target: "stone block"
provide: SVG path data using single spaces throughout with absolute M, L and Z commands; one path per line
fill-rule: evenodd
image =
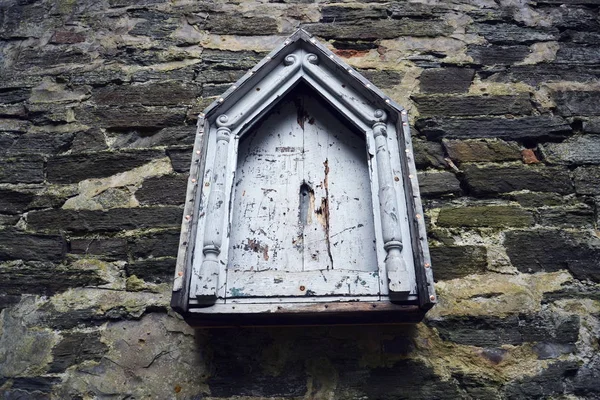
M 517 206 L 488 205 L 484 206 L 452 207 L 446 207 L 441 209 L 436 224 L 442 227 L 523 227 L 532 226 L 535 222 L 532 213 Z
M 446 168 L 447 164 L 444 158 L 444 151 L 440 143 L 423 140 L 417 138 L 413 138 L 412 145 L 413 143 L 414 159 L 417 168 L 424 169 L 429 167 L 440 168 Z
M 61 153 L 67 151 L 69 149 L 74 137 L 72 133 L 55 134 L 53 133 L 29 133 L 18 136 L 11 145 L 11 146 L 4 149 L 0 148 L 0 155 L 36 154 L 46 154 L 51 155 Z
M 50 39 L 49 43 L 54 44 L 72 44 L 84 42 L 86 38 L 84 33 L 64 30 L 55 31 Z
M 62 183 L 75 183 L 86 179 L 103 178 L 138 167 L 145 164 L 154 159 L 164 156 L 163 150 L 141 150 L 139 151 L 103 152 L 87 154 L 76 154 L 61 156 L 56 156 L 49 159 L 47 163 L 47 176 L 49 182 Z
M 390 88 L 399 84 L 400 84 L 404 75 L 400 72 L 392 70 L 385 70 L 363 69 L 358 69 L 359 72 L 366 78 L 375 85 L 380 88 Z
M 175 149 L 167 150 L 167 154 L 171 160 L 172 166 L 175 171 L 180 173 L 189 172 L 191 165 L 193 153 L 192 148 L 185 149 Z
M 464 180 L 471 193 L 477 196 L 510 192 L 514 191 L 527 190 L 538 192 L 551 192 L 563 194 L 573 193 L 574 189 L 568 170 L 560 167 L 548 167 L 540 165 L 491 165 L 483 166 L 471 164 L 462 166 L 464 174 Z
M 106 128 L 118 130 L 133 129 L 137 128 L 146 129 L 152 129 L 183 125 L 186 117 L 186 110 L 182 108 L 152 107 L 146 107 L 138 105 L 116 107 L 110 106 L 95 106 L 97 107 L 86 106 L 75 110 L 76 120 L 85 124 L 100 128 Z
M 450 25 L 445 22 L 436 20 L 423 21 L 408 19 L 392 20 L 363 20 L 358 22 L 324 23 L 314 23 L 302 25 L 304 29 L 310 33 L 325 39 L 346 39 L 367 40 L 390 39 L 397 38 L 402 36 L 425 37 L 436 37 L 451 33 L 453 29 Z
M 459 278 L 472 274 L 485 273 L 487 265 L 487 249 L 483 246 L 436 246 L 430 248 L 434 278 L 437 280 L 447 280 Z
M 511 44 L 528 44 L 538 42 L 553 41 L 558 40 L 559 32 L 557 28 L 531 28 L 505 23 L 496 23 L 492 24 L 480 23 L 471 24 L 467 29 L 467 33 L 474 33 L 483 36 L 489 43 L 506 45 Z
M 155 232 L 140 236 L 129 238 L 129 246 L 134 259 L 144 258 L 153 257 L 151 258 L 164 257 L 176 257 L 178 252 L 179 245 L 180 231 L 178 230 L 169 230 L 167 231 Z
M 27 88 L 15 88 L 4 91 L 0 91 L 0 103 L 7 104 L 17 103 L 22 102 L 28 99 L 30 95 L 31 90 Z
M 386 9 L 382 7 L 378 7 L 377 5 L 366 8 L 359 8 L 336 5 L 326 5 L 321 10 L 322 15 L 320 22 L 326 23 L 345 22 L 349 21 L 356 22 L 366 19 L 387 19 L 388 15 Z
M 583 132 L 586 133 L 600 134 L 600 117 L 593 117 L 583 121 Z
M 73 46 L 64 45 L 54 46 L 48 45 L 44 48 L 24 48 L 20 50 L 18 58 L 15 63 L 14 68 L 17 70 L 26 70 L 32 68 L 49 68 L 69 64 L 89 64 L 91 60 L 91 54 L 83 50 Z
M 438 320 L 429 320 L 427 324 L 437 329 L 441 338 L 458 344 L 482 347 L 495 347 L 505 345 L 520 345 L 524 343 L 541 341 L 562 344 L 571 344 L 577 342 L 579 334 L 580 320 L 579 316 L 575 314 L 567 315 L 557 315 L 553 313 L 538 313 L 536 314 L 526 314 L 512 315 L 505 318 L 493 316 L 462 316 L 448 317 Z
M 69 242 L 69 253 L 71 254 L 83 256 L 95 256 L 102 259 L 111 260 L 126 260 L 128 255 L 127 240 L 123 238 L 71 238 Z
M 108 149 L 107 148 L 105 137 L 103 133 L 100 129 L 96 128 L 91 128 L 84 131 L 75 132 L 71 148 L 72 153 L 100 151 Z
M 108 350 L 108 346 L 101 342 L 99 332 L 74 332 L 64 334 L 62 339 L 52 350 L 53 359 L 48 372 L 53 373 L 58 373 L 63 372 L 68 368 L 86 361 L 99 361 Z
M 588 46 L 580 44 L 561 43 L 556 55 L 555 62 L 570 65 L 587 65 L 589 64 L 597 66 L 600 62 L 600 48 L 597 46 Z
M 569 29 L 574 29 L 586 32 L 597 32 L 600 28 L 597 18 L 598 17 L 596 12 L 588 7 L 569 4 L 563 4 L 559 7 L 541 7 L 540 11 L 546 14 L 549 19 L 552 23 L 552 26 L 557 28 L 562 31 Z
M 544 145 L 544 154 L 547 162 L 554 164 L 579 165 L 586 164 L 600 164 L 600 135 L 584 135 L 586 134 L 572 137 L 561 143 L 549 143 Z
M 216 13 L 212 13 L 207 18 L 197 21 L 196 25 L 199 29 L 208 31 L 212 34 L 223 35 L 239 35 L 243 36 L 260 35 L 274 35 L 279 33 L 278 21 L 276 18 L 266 15 L 252 17 L 248 16 L 241 16 L 237 13 L 232 14 Z
M 30 155 L 28 156 L 19 156 L 7 158 L 0 158 L 0 183 L 40 183 L 44 181 L 44 157 L 37 155 Z
M 509 383 L 504 388 L 503 393 L 506 398 L 511 400 L 516 399 L 532 399 L 553 398 L 562 397 L 572 391 L 571 384 L 566 383 L 565 380 L 570 379 L 577 373 L 579 367 L 577 363 L 573 361 L 558 361 L 550 365 L 539 374 L 529 377 L 525 377 Z
M 107 283 L 100 275 L 100 271 L 96 271 L 89 269 L 83 269 L 66 265 L 59 265 L 49 262 L 30 261 L 22 263 L 17 262 L 0 264 L 0 292 L 12 295 L 30 294 L 49 295 L 72 288 L 101 285 Z
M 556 110 L 559 115 L 570 117 L 571 116 L 585 116 L 600 115 L 600 109 L 596 106 L 600 101 L 600 91 L 580 91 L 567 90 L 563 91 L 557 91 L 553 92 L 552 97 L 556 105 Z
M 421 196 L 426 197 L 434 197 L 458 195 L 461 191 L 459 181 L 453 173 L 445 171 L 436 172 L 430 171 L 417 173 Z
M 188 180 L 188 175 L 178 175 L 166 175 L 159 177 L 153 177 L 145 180 L 140 188 L 134 193 L 141 205 L 153 205 L 162 204 L 179 205 L 185 202 Z
M 110 232 L 148 228 L 180 227 L 183 213 L 182 209 L 175 207 L 144 207 L 142 208 L 116 208 L 106 211 L 78 210 L 69 210 L 61 209 L 55 210 L 33 211 L 28 214 L 27 221 L 28 227 L 39 230 L 46 230 L 50 231 L 63 230 L 74 232 Z
M 63 237 L 59 235 L 31 234 L 10 228 L 8 229 L 0 230 L 0 260 L 4 261 L 9 260 L 23 260 L 50 261 L 59 262 L 63 260 L 66 250 L 66 243 Z
M 443 144 L 450 158 L 455 162 L 461 163 L 466 162 L 489 162 L 516 161 L 521 159 L 521 151 L 520 146 L 513 142 L 506 142 L 500 139 L 476 140 L 460 140 L 444 139 Z
M 542 209 L 538 211 L 539 217 L 539 224 L 545 226 L 555 226 L 575 228 L 594 228 L 596 220 L 593 208 L 586 206 L 582 206 L 578 208 L 571 208 L 567 209 L 563 208 L 558 208 Z
M 136 261 L 129 263 L 126 268 L 129 276 L 135 275 L 137 277 L 146 281 L 156 283 L 171 282 L 175 269 L 176 261 L 176 257 L 161 257 L 157 258 L 152 258 Z
M 91 100 L 100 105 L 117 106 L 126 106 L 138 104 L 149 106 L 179 106 L 192 104 L 195 99 L 201 95 L 201 87 L 197 84 L 172 81 L 166 82 L 132 85 L 112 85 L 106 86 L 93 90 Z
M 574 181 L 576 193 L 580 194 L 597 196 L 600 195 L 600 166 L 585 166 L 583 167 L 578 167 L 574 172 Z
M 534 231 L 514 231 L 506 232 L 504 244 L 511 262 L 519 271 L 527 273 L 545 271 L 549 272 L 567 269 L 578 279 L 582 280 L 589 279 L 597 282 L 600 281 L 600 239 L 589 233 L 583 232 L 573 233 L 562 230 L 538 230 Z
M 475 73 L 474 69 L 464 68 L 449 67 L 445 68 L 427 69 L 423 71 L 420 77 L 420 89 L 421 93 L 464 93 L 468 91 Z
M 17 119 L 0 119 L 0 132 L 4 132 L 23 133 L 27 132 L 31 125 L 32 124 L 28 121 Z
M 571 126 L 561 117 L 537 116 L 524 117 L 511 119 L 496 117 L 448 118 L 439 117 L 416 120 L 415 127 L 430 140 L 435 140 L 441 137 L 459 139 L 490 138 L 496 138 L 508 140 L 521 140 L 530 139 L 534 140 L 549 139 L 561 139 L 572 132 Z
M 112 144 L 112 148 L 147 148 L 159 146 L 170 146 L 193 145 L 196 133 L 196 127 L 192 125 L 180 126 L 164 128 L 154 132 L 132 130 L 128 132 L 116 132 L 111 135 L 114 140 Z
M 27 209 L 29 205 L 33 200 L 35 196 L 33 193 L 14 190 L 10 189 L 0 188 L 0 214 L 10 214 L 12 215 L 21 213 Z
M 494 45 L 483 46 L 477 45 L 468 46 L 467 55 L 471 56 L 475 63 L 485 65 L 511 65 L 523 61 L 529 54 L 529 47 L 521 45 L 508 46 Z
M 416 103 L 420 116 L 468 116 L 491 115 L 527 115 L 531 114 L 532 108 L 528 93 L 518 95 L 490 96 L 462 96 L 440 95 L 435 96 L 431 95 L 416 95 L 411 97 Z
M 600 73 L 600 67 L 592 65 L 580 66 L 582 65 L 570 65 L 565 62 L 565 64 L 558 64 L 544 63 L 533 65 L 514 65 L 509 68 L 496 68 L 492 70 L 479 72 L 484 81 L 488 80 L 493 82 L 512 83 L 522 82 L 532 86 L 536 86 L 548 82 L 572 81 L 577 82 L 594 82 Z

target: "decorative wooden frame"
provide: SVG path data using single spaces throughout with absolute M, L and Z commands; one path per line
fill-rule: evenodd
M 406 111 L 303 30 L 298 30 L 237 82 L 200 115 L 190 174 L 171 304 L 192 326 L 337 323 L 419 322 L 436 301 L 432 273 Z M 225 285 L 227 270 L 227 242 L 231 214 L 230 205 L 237 159 L 237 145 L 239 138 L 272 109 L 282 97 L 301 82 L 306 84 L 365 135 L 367 147 L 376 161 L 369 165 L 373 171 L 372 195 L 376 229 L 376 241 L 381 259 L 378 276 L 384 289 L 367 296 L 333 296 L 325 289 L 309 297 L 290 293 L 290 297 L 278 298 L 227 299 Z

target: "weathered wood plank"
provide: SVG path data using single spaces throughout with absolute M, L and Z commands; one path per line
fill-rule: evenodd
M 345 295 L 351 296 L 379 294 L 379 278 L 377 272 L 371 272 L 331 269 L 329 270 L 294 272 L 279 270 L 262 271 L 261 272 L 228 270 L 227 298 L 261 297 L 320 296 Z

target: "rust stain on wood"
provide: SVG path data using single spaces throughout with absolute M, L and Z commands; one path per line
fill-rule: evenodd
M 247 244 L 244 246 L 244 250 L 248 251 L 252 251 L 257 253 L 261 253 L 263 254 L 263 258 L 267 261 L 269 260 L 269 256 L 268 251 L 269 247 L 268 245 L 264 245 L 257 240 L 248 238 L 247 240 Z

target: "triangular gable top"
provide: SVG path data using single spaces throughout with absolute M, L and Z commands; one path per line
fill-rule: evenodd
M 284 95 L 295 87 L 300 81 L 304 81 L 353 124 L 364 131 L 372 127 L 373 123 L 389 118 L 390 122 L 396 122 L 400 119 L 397 115 L 405 110 L 397 104 L 373 84 L 320 43 L 310 34 L 302 29 L 299 29 L 256 65 L 204 110 L 200 117 L 200 124 L 204 121 L 221 126 L 226 126 L 235 134 L 243 133 L 248 127 L 277 103 Z

